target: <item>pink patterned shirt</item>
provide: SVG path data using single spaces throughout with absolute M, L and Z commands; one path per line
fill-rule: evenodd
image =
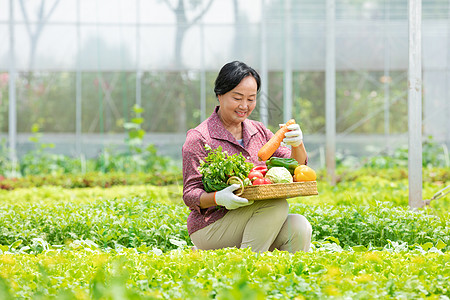
M 243 122 L 243 147 L 223 125 L 217 113 L 219 106 L 217 106 L 211 116 L 195 128 L 188 131 L 185 143 L 182 148 L 183 168 L 183 197 L 184 203 L 188 206 L 191 211 L 187 220 L 188 233 L 190 235 L 194 232 L 207 226 L 223 217 L 229 211 L 223 207 L 214 206 L 206 209 L 200 209 L 200 196 L 205 192 L 202 181 L 202 177 L 198 170 L 200 163 L 207 155 L 204 145 L 209 144 L 213 150 L 222 145 L 223 151 L 227 151 L 229 155 L 240 153 L 250 162 L 256 166 L 261 165 L 265 165 L 265 162 L 259 161 L 257 154 L 259 150 L 274 134 L 269 130 L 260 122 L 247 119 Z M 279 147 L 273 156 L 278 157 L 290 157 L 291 152 L 288 147 Z

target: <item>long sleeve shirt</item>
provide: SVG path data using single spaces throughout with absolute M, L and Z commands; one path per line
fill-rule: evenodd
M 229 155 L 240 153 L 245 157 L 247 161 L 252 163 L 256 166 L 261 165 L 265 165 L 265 162 L 258 160 L 257 154 L 259 150 L 274 134 L 269 130 L 260 122 L 247 119 L 243 121 L 242 136 L 243 134 L 242 146 L 234 137 L 223 125 L 217 113 L 219 107 L 217 106 L 211 116 L 200 124 L 195 128 L 188 131 L 185 143 L 182 148 L 183 168 L 183 199 L 185 204 L 189 207 L 190 211 L 187 221 L 188 231 L 189 235 L 196 231 L 205 227 L 223 217 L 229 211 L 224 207 L 219 207 L 215 206 L 204 209 L 200 208 L 200 196 L 205 192 L 202 180 L 202 176 L 198 170 L 200 163 L 208 154 L 204 147 L 205 144 L 209 144 L 213 150 L 221 145 L 223 151 L 227 151 Z M 292 151 L 287 147 L 281 146 L 276 151 L 273 156 L 278 157 L 290 157 Z

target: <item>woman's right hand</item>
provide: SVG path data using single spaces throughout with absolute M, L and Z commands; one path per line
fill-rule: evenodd
M 253 204 L 253 201 L 248 201 L 247 199 L 237 196 L 232 192 L 241 187 L 240 186 L 239 184 L 233 184 L 228 187 L 220 191 L 215 192 L 214 196 L 214 200 L 217 205 L 223 206 L 227 208 L 229 210 L 237 209 L 237 208 Z

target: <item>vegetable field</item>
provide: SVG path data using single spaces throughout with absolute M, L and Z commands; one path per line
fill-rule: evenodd
M 187 234 L 186 219 L 189 213 L 181 198 L 182 188 L 180 184 L 159 185 L 143 184 L 101 187 L 70 188 L 57 185 L 46 185 L 0 191 L 0 299 L 212 299 L 446 299 L 450 298 L 450 200 L 448 196 L 432 202 L 427 208 L 417 212 L 408 211 L 408 179 L 401 170 L 378 170 L 369 168 L 340 174 L 340 181 L 334 188 L 318 175 L 319 195 L 289 199 L 290 212 L 304 214 L 311 222 L 313 229 L 313 247 L 310 253 L 291 254 L 279 251 L 257 254 L 245 249 L 225 249 L 214 251 L 191 251 L 192 244 Z M 435 192 L 449 184 L 448 169 L 424 169 L 423 199 L 430 199 Z

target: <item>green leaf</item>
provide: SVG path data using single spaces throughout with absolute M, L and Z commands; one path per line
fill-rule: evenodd
M 133 107 L 133 111 L 137 114 L 141 113 L 145 110 L 143 108 L 138 105 L 134 105 Z
M 424 244 L 421 244 L 421 247 L 426 251 L 430 250 L 429 249 L 433 247 L 433 243 L 429 242 L 428 242 Z
M 145 132 L 144 130 L 138 130 L 136 131 L 131 131 L 129 134 L 130 139 L 141 139 L 142 141 L 143 136 L 144 138 Z
M 332 241 L 338 245 L 340 245 L 340 243 L 339 239 L 335 238 L 337 237 L 330 236 L 325 239 L 328 240 Z
M 9 248 L 10 250 L 14 250 L 19 246 L 22 244 L 22 240 L 17 240 L 12 244 L 11 244 Z
M 143 118 L 132 118 L 130 121 L 135 124 L 142 124 L 144 120 Z
M 445 244 L 440 238 L 436 244 L 435 248 L 439 249 L 437 250 L 442 250 L 443 248 L 447 246 L 447 244 Z
M 142 139 L 143 139 L 143 138 L 145 135 L 145 131 L 142 129 L 141 129 L 137 131 L 138 133 L 138 137 Z
M 36 143 L 40 142 L 39 141 L 39 138 L 35 136 L 31 136 L 33 137 L 29 137 L 29 141 Z
M 369 249 L 363 245 L 356 245 L 358 246 L 354 246 L 352 247 L 353 251 L 358 252 L 365 252 Z
M 32 133 L 36 133 L 40 130 L 40 126 L 36 123 L 32 125 L 31 130 Z

